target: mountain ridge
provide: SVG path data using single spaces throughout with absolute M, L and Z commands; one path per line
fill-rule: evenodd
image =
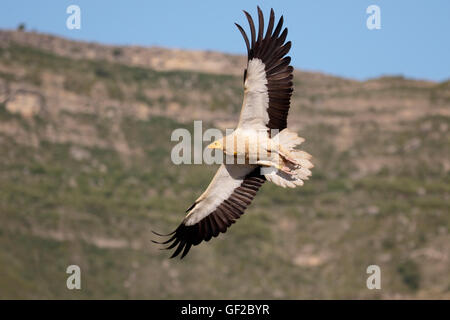
M 0 40 L 4 43 L 11 41 L 19 44 L 50 51 L 56 54 L 72 58 L 104 59 L 111 62 L 120 63 L 154 69 L 159 71 L 180 70 L 236 75 L 241 75 L 246 64 L 246 55 L 224 53 L 219 51 L 195 49 L 171 48 L 159 46 L 124 45 L 105 44 L 98 42 L 72 39 L 68 39 L 58 35 L 36 31 L 24 31 L 0 29 Z M 364 80 L 359 80 L 331 74 L 322 71 L 302 70 L 295 68 L 295 72 L 301 72 L 307 74 L 314 74 L 360 82 L 371 81 L 384 78 L 395 77 L 404 77 L 396 75 L 384 75 Z M 439 83 L 432 80 L 407 78 L 414 81 L 434 83 Z

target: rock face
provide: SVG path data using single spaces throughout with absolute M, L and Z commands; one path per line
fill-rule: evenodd
M 31 118 L 42 110 L 43 105 L 42 100 L 43 100 L 41 95 L 36 93 L 23 91 L 19 91 L 13 94 L 12 94 L 10 98 L 6 101 L 6 110 L 14 114 L 19 114 L 25 118 Z

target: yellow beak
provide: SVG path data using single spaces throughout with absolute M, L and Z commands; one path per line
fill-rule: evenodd
M 207 146 L 207 148 L 212 149 L 220 149 L 220 144 L 216 142 L 214 142 L 210 144 Z

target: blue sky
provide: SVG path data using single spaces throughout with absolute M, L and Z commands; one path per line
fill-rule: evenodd
M 59 35 L 69 38 L 111 44 L 156 45 L 172 48 L 205 49 L 244 54 L 245 44 L 233 22 L 248 27 L 242 9 L 249 11 L 252 15 L 256 15 L 256 4 L 260 5 L 267 16 L 272 6 L 277 17 L 283 14 L 289 31 L 288 39 L 293 43 L 291 51 L 292 63 L 295 67 L 310 71 L 318 71 L 351 78 L 364 79 L 387 75 L 403 75 L 407 77 L 440 81 L 450 78 L 450 1 L 446 0 L 394 0 L 345 0 L 239 1 L 235 0 L 219 1 L 206 0 L 198 1 L 159 1 L 129 0 L 125 1 L 83 0 L 41 0 L 37 1 L 1 0 L 0 5 L 0 29 L 15 29 L 20 22 L 26 23 L 27 29 Z M 66 25 L 66 9 L 71 3 L 81 7 L 81 30 L 67 30 Z M 373 3 L 381 8 L 381 30 L 368 30 L 366 26 L 366 8 Z

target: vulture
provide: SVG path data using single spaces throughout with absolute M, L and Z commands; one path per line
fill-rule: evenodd
M 291 59 L 287 54 L 291 47 L 291 41 L 285 42 L 288 32 L 287 28 L 283 28 L 283 17 L 282 15 L 275 26 L 275 12 L 271 9 L 267 29 L 264 31 L 264 15 L 258 6 L 258 30 L 249 12 L 244 11 L 250 27 L 250 39 L 239 24 L 235 23 L 245 42 L 247 50 L 247 66 L 244 72 L 244 98 L 237 128 L 230 134 L 210 144 L 208 148 L 217 149 L 213 152 L 222 152 L 227 161 L 221 165 L 206 190 L 186 211 L 186 215 L 181 223 L 171 234 L 160 234 L 152 231 L 158 236 L 167 238 L 154 243 L 165 245 L 162 249 L 174 249 L 171 259 L 180 255 L 181 260 L 189 252 L 190 248 L 219 235 L 224 232 L 242 215 L 266 180 L 279 186 L 292 188 L 303 185 L 311 174 L 311 156 L 306 152 L 295 148 L 305 140 L 287 128 L 287 119 L 293 87 L 293 68 L 290 64 Z

